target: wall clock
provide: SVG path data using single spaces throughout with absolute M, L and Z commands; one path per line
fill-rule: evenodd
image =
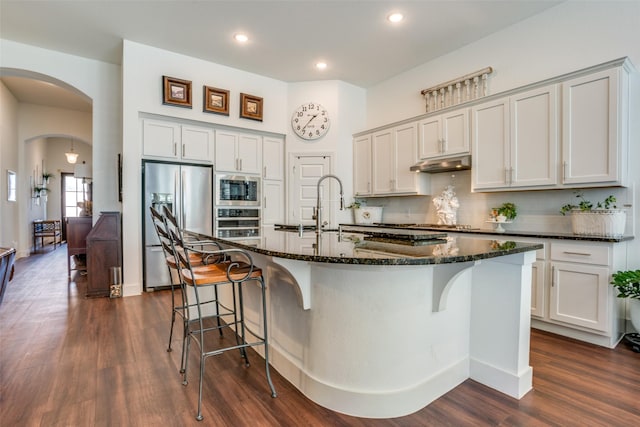
M 327 110 L 321 104 L 313 102 L 309 102 L 299 106 L 293 113 L 291 121 L 293 131 L 300 137 L 307 140 L 315 140 L 325 135 L 329 129 L 330 125 L 330 119 Z

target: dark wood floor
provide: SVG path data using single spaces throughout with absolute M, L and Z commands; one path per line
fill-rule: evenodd
M 165 291 L 118 299 L 83 299 L 84 276 L 68 284 L 66 277 L 66 246 L 17 261 L 15 279 L 10 283 L 0 310 L 1 343 L 0 388 L 0 425 L 5 426 L 179 426 L 197 425 L 234 426 L 627 426 L 640 426 L 640 355 L 621 345 L 611 350 L 536 331 L 531 334 L 531 361 L 534 371 L 534 389 L 519 401 L 469 380 L 417 413 L 401 418 L 378 420 L 355 418 L 332 412 L 311 402 L 275 372 L 274 381 L 279 397 L 271 399 L 264 377 L 264 370 L 255 355 L 253 365 L 245 369 L 235 351 L 208 360 L 203 414 L 205 418 L 200 424 L 194 419 L 197 398 L 196 361 L 191 365 L 192 382 L 184 388 L 179 373 L 179 338 L 174 353 L 165 352 L 169 317 L 169 293 Z

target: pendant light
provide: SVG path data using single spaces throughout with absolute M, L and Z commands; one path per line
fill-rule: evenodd
M 65 153 L 66 158 L 68 163 L 73 164 L 75 164 L 79 155 L 79 154 L 74 152 L 73 147 L 73 138 L 71 141 L 71 147 L 70 151 Z

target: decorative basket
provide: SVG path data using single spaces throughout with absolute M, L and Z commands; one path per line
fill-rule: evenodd
M 618 237 L 624 234 L 626 222 L 626 212 L 619 210 L 611 210 L 600 209 L 596 210 L 588 211 L 573 210 L 571 215 L 572 225 L 573 234 L 611 237 Z
M 383 207 L 375 207 L 363 206 L 359 208 L 353 209 L 354 217 L 354 222 L 357 224 L 369 224 L 378 223 L 382 222 L 382 215 Z

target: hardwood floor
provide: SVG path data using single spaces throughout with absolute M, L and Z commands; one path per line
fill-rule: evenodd
M 270 398 L 261 361 L 254 352 L 252 366 L 245 369 L 236 352 L 228 352 L 207 361 L 202 423 L 195 420 L 197 397 L 197 358 L 191 361 L 189 386 L 182 386 L 179 372 L 180 336 L 175 343 L 176 352 L 165 352 L 169 321 L 170 293 L 165 291 L 112 300 L 107 298 L 87 299 L 83 297 L 86 284 L 84 277 L 67 284 L 65 245 L 60 248 L 18 260 L 14 280 L 10 283 L 0 310 L 1 339 L 0 348 L 0 425 L 5 426 L 250 426 L 635 426 L 640 425 L 640 356 L 621 343 L 614 351 L 533 330 L 531 344 L 531 364 L 534 370 L 534 389 L 519 401 L 469 380 L 420 411 L 405 417 L 381 420 L 362 419 L 336 413 L 312 403 L 273 370 L 272 374 L 278 397 Z

